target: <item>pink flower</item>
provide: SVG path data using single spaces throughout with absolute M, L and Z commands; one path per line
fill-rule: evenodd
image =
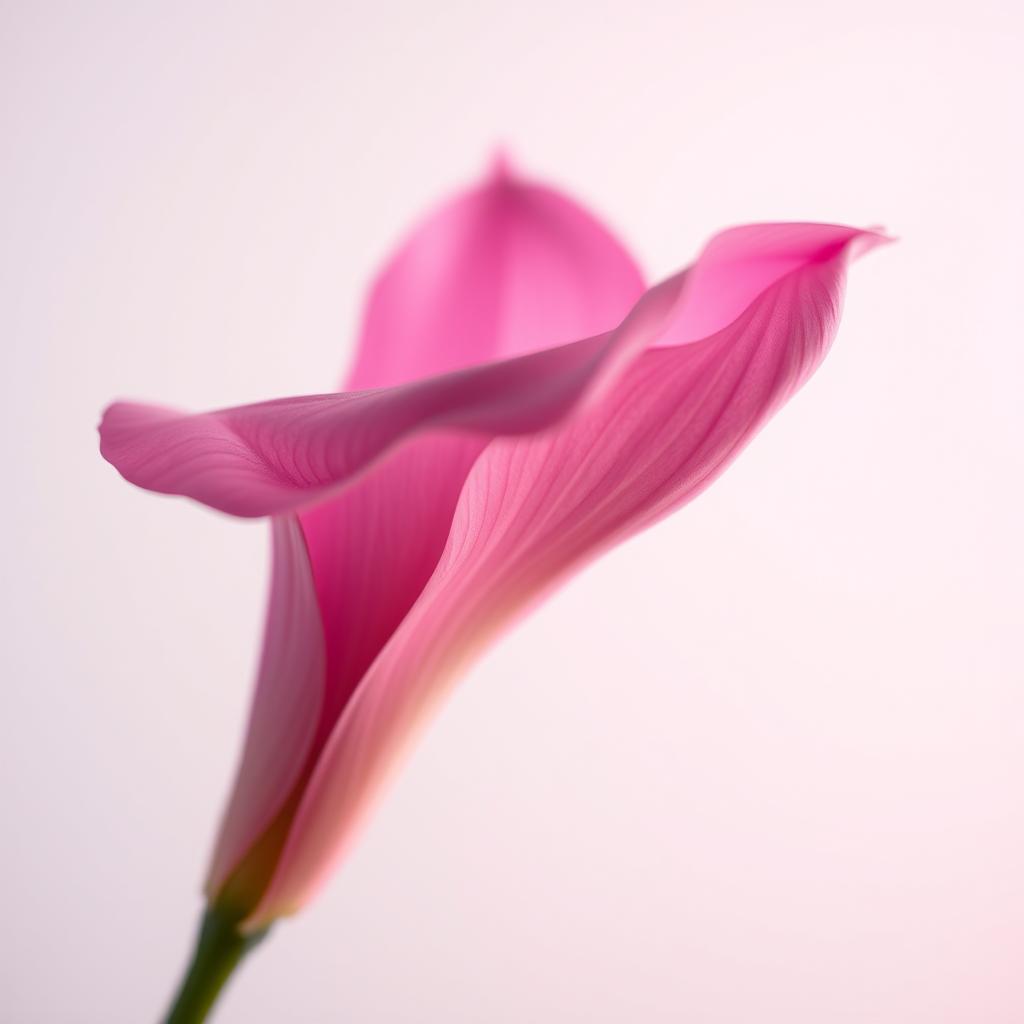
M 278 400 L 196 415 L 146 405 L 115 403 L 100 424 L 102 453 L 129 481 L 154 491 L 184 495 L 235 516 L 272 516 L 273 574 L 263 653 L 244 750 L 206 887 L 211 902 L 234 909 L 250 931 L 305 905 L 352 839 L 356 825 L 407 744 L 472 656 L 502 628 L 588 560 L 692 499 L 718 475 L 821 362 L 836 330 L 847 262 L 884 239 L 877 232 L 824 224 L 767 224 L 730 229 L 714 237 L 691 267 L 646 291 L 632 258 L 602 225 L 567 197 L 498 168 L 483 184 L 446 204 L 415 231 L 379 276 L 370 294 L 354 369 L 344 392 Z

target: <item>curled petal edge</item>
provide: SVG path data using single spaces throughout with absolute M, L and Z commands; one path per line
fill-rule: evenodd
M 690 270 L 681 272 L 648 290 L 616 329 L 587 339 L 390 388 L 283 399 L 199 414 L 187 414 L 154 405 L 118 401 L 106 409 L 99 428 L 102 454 L 129 482 L 156 492 L 186 496 L 221 511 L 243 517 L 277 515 L 309 506 L 355 481 L 408 439 L 430 431 L 462 431 L 486 437 L 513 436 L 540 432 L 597 401 L 640 353 L 649 347 L 691 344 L 733 322 L 767 287 L 797 268 L 885 241 L 878 233 L 833 225 L 783 224 L 739 227 L 714 237 Z

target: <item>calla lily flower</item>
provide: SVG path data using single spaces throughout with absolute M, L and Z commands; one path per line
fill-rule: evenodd
M 648 289 L 628 252 L 593 216 L 563 194 L 515 175 L 502 163 L 481 184 L 448 202 L 417 228 L 384 268 L 370 292 L 355 363 L 342 392 L 276 400 L 195 415 L 122 401 L 107 409 L 100 428 L 102 454 L 132 483 L 156 492 L 182 495 L 236 517 L 271 517 L 273 566 L 263 651 L 243 753 L 205 888 L 211 905 L 229 913 L 239 935 L 254 935 L 308 903 L 353 839 L 365 813 L 434 708 L 481 647 L 586 562 L 692 499 L 713 481 L 818 366 L 833 341 L 849 260 L 886 239 L 876 231 L 826 224 L 763 224 L 729 229 L 711 239 L 691 267 Z

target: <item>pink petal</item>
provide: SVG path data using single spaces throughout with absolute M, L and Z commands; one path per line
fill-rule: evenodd
M 556 345 L 597 334 L 616 326 L 644 290 L 640 272 L 625 249 L 592 215 L 565 196 L 545 186 L 520 179 L 500 160 L 489 178 L 478 187 L 461 194 L 430 216 L 397 251 L 374 284 L 365 314 L 361 340 L 348 388 L 363 389 L 394 385 Z
M 487 442 L 485 438 L 427 435 L 410 441 L 368 476 L 336 496 L 301 513 L 300 520 L 310 551 L 318 605 L 324 626 L 327 653 L 326 692 L 316 743 L 321 745 L 362 676 L 419 595 L 436 566 L 445 545 L 458 497 L 469 471 Z
M 527 352 L 549 341 L 585 338 L 619 323 L 643 291 L 638 271 L 621 245 L 583 209 L 549 189 L 518 181 L 498 170 L 487 183 L 449 203 L 408 241 L 383 271 L 369 302 L 353 387 L 370 388 L 475 363 L 489 357 Z M 289 785 L 294 786 L 321 746 L 358 681 L 428 581 L 444 547 L 458 495 L 473 462 L 487 442 L 487 436 L 429 434 L 417 437 L 411 432 L 384 463 L 340 493 L 301 513 L 316 595 L 309 607 L 325 640 L 326 661 L 319 676 L 300 676 L 291 682 L 302 705 L 316 700 L 319 712 L 313 728 L 291 744 L 276 742 L 270 754 L 294 766 Z M 295 803 L 288 788 L 253 772 L 255 733 L 227 813 L 207 890 L 217 896 L 230 876 L 232 896 L 246 901 L 262 870 L 250 862 L 270 860 L 283 823 L 276 819 Z M 271 720 L 292 714 L 286 689 L 259 689 L 253 715 Z M 212 450 L 200 456 L 215 465 L 221 440 L 234 447 L 234 436 L 215 433 L 223 423 L 193 420 L 192 429 L 211 430 Z M 317 441 L 296 435 L 286 442 L 307 451 Z M 163 472 L 149 450 L 139 456 L 149 471 Z M 248 437 L 276 428 L 267 417 Z M 239 482 L 230 472 L 217 486 Z M 255 446 L 247 455 L 269 461 Z M 249 849 L 240 875 L 231 875 Z M 366 429 L 366 415 L 353 428 Z
M 215 892 L 257 836 L 264 832 L 297 783 L 315 734 L 323 701 L 325 655 L 323 634 L 305 541 L 296 518 L 279 517 L 272 521 L 273 569 L 261 659 L 243 751 L 227 813 L 223 821 L 210 872 L 208 889 Z
M 854 229 L 823 225 L 758 225 L 728 231 L 712 240 L 688 275 L 678 275 L 649 290 L 615 330 L 580 341 L 391 388 L 283 399 L 197 415 L 136 403 L 116 403 L 107 409 L 100 426 L 101 452 L 131 482 L 157 492 L 185 495 L 223 511 L 242 516 L 272 515 L 307 506 L 350 482 L 401 445 L 426 432 L 461 432 L 484 438 L 541 431 L 600 394 L 641 350 L 651 346 L 689 343 L 729 323 L 761 291 L 801 262 L 826 260 L 858 234 Z
M 484 184 L 449 201 L 419 228 L 387 264 L 371 292 L 351 387 L 380 387 L 597 335 L 619 325 L 644 290 L 638 269 L 622 245 L 587 211 L 552 189 L 520 180 L 500 161 Z M 342 492 L 302 513 L 327 640 L 328 694 L 320 731 L 323 740 L 352 690 L 425 585 L 444 548 L 458 496 L 468 471 L 488 440 L 488 435 L 412 435 L 373 472 Z M 535 392 L 537 382 L 528 380 L 527 392 Z
M 424 719 L 474 653 L 511 620 L 587 560 L 691 499 L 712 481 L 819 364 L 835 332 L 848 256 L 881 240 L 878 235 L 841 228 L 784 225 L 741 231 L 711 245 L 710 269 L 693 269 L 686 302 L 673 304 L 659 335 L 678 344 L 645 352 L 592 409 L 547 434 L 494 441 L 474 465 L 459 501 L 445 551 L 426 588 L 369 670 L 337 724 L 307 786 L 270 885 L 246 926 L 255 927 L 305 904 L 349 841 L 369 802 Z M 732 260 L 737 283 L 717 279 Z M 741 258 L 744 239 L 754 245 L 749 265 Z
M 606 334 L 503 361 L 380 390 L 288 398 L 197 415 L 132 403 L 116 403 L 108 408 L 100 424 L 101 452 L 130 482 L 153 491 L 186 496 L 238 516 L 273 515 L 306 506 L 349 483 L 399 446 L 426 432 L 461 432 L 482 437 L 533 432 L 546 428 L 598 394 L 651 339 L 678 287 L 649 291 L 620 326 Z

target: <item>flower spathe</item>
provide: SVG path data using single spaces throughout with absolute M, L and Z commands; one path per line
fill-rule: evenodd
M 835 333 L 848 261 L 885 239 L 878 232 L 824 224 L 765 224 L 731 229 L 714 237 L 690 268 L 647 290 L 632 259 L 606 229 L 570 199 L 544 186 L 520 180 L 501 165 L 483 184 L 455 198 L 421 225 L 388 263 L 371 291 L 349 390 L 191 415 L 145 405 L 116 402 L 101 423 L 101 451 L 129 481 L 151 490 L 187 496 L 234 516 L 272 516 L 273 569 L 264 645 L 244 751 L 213 859 L 207 890 L 210 900 L 235 902 L 251 931 L 306 904 L 351 840 L 358 822 L 405 748 L 475 651 L 584 562 L 690 500 L 712 481 L 819 365 Z

